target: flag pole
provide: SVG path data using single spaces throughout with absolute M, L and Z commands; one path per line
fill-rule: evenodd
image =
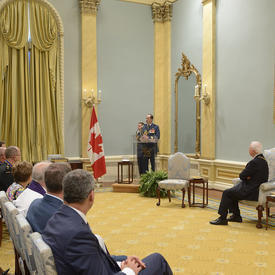
M 94 180 L 96 180 L 95 186 L 97 187 L 95 188 L 100 188 L 101 186 L 102 185 L 98 182 L 98 178 Z

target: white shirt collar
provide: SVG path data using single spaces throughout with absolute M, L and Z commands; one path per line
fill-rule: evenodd
M 86 224 L 88 223 L 87 219 L 84 213 L 77 209 L 71 206 L 67 205 L 69 207 L 74 210 L 79 214 Z

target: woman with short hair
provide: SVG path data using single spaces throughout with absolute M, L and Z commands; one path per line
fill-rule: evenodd
M 32 164 L 26 161 L 24 161 L 16 164 L 12 167 L 12 172 L 14 179 L 15 182 L 11 184 L 7 190 L 6 194 L 10 201 L 16 200 L 19 196 L 25 189 L 31 181 L 32 169 Z

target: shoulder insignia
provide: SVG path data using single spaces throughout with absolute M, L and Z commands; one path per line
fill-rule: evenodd
M 263 156 L 261 156 L 257 157 L 266 161 L 265 157 Z

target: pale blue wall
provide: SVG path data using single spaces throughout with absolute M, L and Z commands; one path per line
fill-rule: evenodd
M 266 148 L 274 147 L 275 127 L 272 120 L 273 116 L 274 63 L 275 57 L 274 51 L 275 39 L 274 31 L 275 27 L 275 0 L 260 1 L 256 0 L 233 0 L 229 1 L 217 0 L 217 10 L 216 71 L 216 94 L 217 98 L 216 105 L 216 158 L 230 160 L 245 161 L 249 159 L 247 148 L 251 140 L 261 140 Z M 192 63 L 198 68 L 201 73 L 202 51 L 202 5 L 200 0 L 180 0 L 174 4 L 174 13 L 172 23 L 172 70 L 173 74 L 180 65 L 180 54 L 183 50 Z M 172 74 L 172 87 L 174 87 L 174 79 Z
M 272 121 L 273 111 L 274 64 L 275 58 L 274 52 L 275 38 L 275 0 L 231 0 L 229 1 L 221 0 L 217 2 L 217 99 L 216 104 L 217 108 L 216 119 L 216 157 L 220 159 L 235 160 L 245 161 L 249 159 L 248 150 L 248 145 L 251 140 L 259 140 L 263 142 L 265 148 L 275 147 L 275 127 Z
M 154 70 L 154 26 L 151 17 L 151 10 L 149 6 L 141 5 L 113 0 L 102 0 L 99 8 L 97 20 L 98 56 L 98 89 L 102 89 L 102 102 L 99 107 L 98 112 L 98 116 L 103 136 L 105 154 L 110 155 L 133 154 L 132 137 L 135 133 L 138 121 L 144 120 L 147 113 L 153 112 L 153 92 Z
M 274 73 L 275 15 L 275 0 L 229 0 L 217 0 L 217 45 L 216 49 L 217 59 L 217 80 L 216 157 L 220 159 L 245 161 L 249 158 L 247 148 L 250 140 L 258 139 L 263 142 L 265 148 L 274 147 L 275 127 L 272 121 Z M 154 68 L 153 62 L 154 54 L 153 49 L 154 26 L 152 22 L 150 6 L 146 6 L 112 0 L 102 0 L 99 9 L 97 22 L 98 48 L 98 88 L 103 91 L 102 97 L 103 101 L 99 107 L 98 115 L 103 134 L 106 155 L 132 154 L 131 136 L 135 131 L 137 121 L 144 119 L 146 113 L 153 112 L 153 88 Z M 81 108 L 80 104 L 81 74 L 81 31 L 79 4 L 78 0 L 50 0 L 62 17 L 65 33 L 65 156 L 81 156 Z M 201 0 L 180 0 L 175 3 L 172 21 L 172 60 L 171 64 L 172 74 L 172 92 L 174 97 L 174 75 L 181 63 L 181 52 L 184 52 L 202 74 L 202 7 Z M 174 114 L 174 102 L 173 102 L 172 118 Z M 172 138 L 172 150 L 174 141 Z
M 81 156 L 81 21 L 79 5 L 79 1 L 75 0 L 52 0 L 48 1 L 55 7 L 61 17 L 64 29 L 64 126 L 65 148 L 65 156 L 69 157 L 74 156 Z
M 174 147 L 174 110 L 175 106 L 174 99 L 175 74 L 181 66 L 181 55 L 183 51 L 190 61 L 199 71 L 202 75 L 201 66 L 202 68 L 202 9 L 201 0 L 179 0 L 173 4 L 173 14 L 171 30 L 171 67 L 172 75 L 171 79 L 172 83 L 172 134 L 171 150 L 173 153 Z M 195 101 L 193 100 L 194 90 L 194 78 L 188 80 L 188 81 L 183 78 L 179 81 L 179 105 L 178 128 L 179 132 L 178 139 L 178 150 L 186 153 L 195 152 Z
M 132 137 L 136 130 L 137 122 L 145 119 L 145 115 L 153 111 L 153 103 L 154 55 L 153 51 L 154 45 L 154 27 L 151 17 L 151 10 L 149 6 L 139 5 L 112 0 L 101 0 L 97 16 L 98 88 L 102 90 L 102 102 L 98 109 L 98 116 L 103 136 L 105 155 L 133 154 Z M 61 16 L 65 32 L 64 40 L 65 58 L 65 115 L 64 119 L 65 135 L 65 156 L 81 156 L 81 18 L 78 0 L 50 0 Z

